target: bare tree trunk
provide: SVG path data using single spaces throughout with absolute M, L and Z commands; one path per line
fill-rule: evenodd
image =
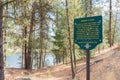
M 21 65 L 22 63 L 21 67 L 24 68 L 25 68 L 25 54 L 24 56 L 25 52 L 24 47 L 25 49 L 24 44 L 22 44 L 22 61 Z M 23 37 L 24 37 L 24 36 L 23 35 Z
M 66 66 L 68 62 L 67 61 L 67 49 L 65 49 L 65 54 L 66 62 L 65 60 Z
M 25 68 L 25 41 L 22 43 L 22 63 L 21 67 L 24 68 Z M 25 27 L 22 31 L 22 37 L 25 39 Z
M 27 59 L 28 63 L 27 66 L 28 64 L 28 69 L 32 69 L 32 60 L 31 55 L 32 57 L 31 53 L 32 55 L 32 43 L 33 35 L 33 31 L 34 27 L 33 29 L 34 24 L 35 10 L 35 4 L 37 3 L 33 3 L 32 9 L 33 8 L 31 15 L 33 15 L 31 17 L 30 28 L 29 33 L 28 46 L 28 61 Z
M 73 56 L 75 68 L 76 68 L 76 60 L 75 49 L 75 44 L 73 42 Z
M 27 40 L 26 42 L 27 34 L 27 27 L 26 26 L 22 26 L 24 27 L 22 34 L 22 37 L 25 39 L 23 43 L 22 44 L 22 68 L 27 69 Z
M 72 50 L 71 37 L 70 30 L 69 21 L 68 8 L 68 4 L 67 0 L 66 1 L 66 12 L 67 22 L 68 32 L 69 42 L 70 50 L 70 54 L 71 66 L 72 78 L 73 80 L 75 78 L 75 74 L 73 62 L 73 57 Z
M 4 7 L 0 6 L 0 80 L 4 80 L 4 57 L 3 53 L 4 55 L 3 50 L 3 35 L 2 28 L 3 30 L 2 25 L 2 18 L 3 12 L 3 8 Z
M 22 26 L 24 27 L 23 30 L 23 35 L 22 35 L 24 39 L 24 41 L 22 45 L 22 66 L 24 69 L 28 69 L 28 51 L 27 53 L 28 49 L 28 44 L 27 37 L 28 31 L 27 33 L 28 29 L 28 26 L 26 25 Z M 27 17 L 27 13 L 26 12 L 23 12 L 24 16 Z M 23 6 L 24 10 L 25 11 L 26 11 L 26 6 L 27 5 Z
M 22 36 L 24 39 L 23 43 L 22 43 L 22 68 L 27 69 L 27 61 L 28 61 L 28 58 L 27 58 L 27 47 L 28 45 L 27 45 L 27 30 L 28 28 L 27 27 L 29 26 L 25 25 L 23 26 L 23 30 L 22 31 L 23 31 Z M 26 12 L 23 12 L 26 11 L 26 6 L 23 6 L 24 9 L 22 13 L 24 14 L 24 17 L 26 17 Z M 14 7 L 15 8 L 15 7 Z M 15 10 L 15 9 L 14 9 Z M 15 12 L 15 11 L 14 11 Z
M 24 68 L 27 69 L 28 69 L 27 65 L 28 63 L 27 62 L 28 58 L 27 53 L 27 41 L 25 40 L 24 44 L 23 42 L 24 48 L 24 53 L 21 53 L 25 56 L 22 57 L 26 58 L 24 60 Z M 27 36 L 27 27 L 25 25 L 24 30 L 24 37 L 26 40 Z
M 43 63 L 43 50 L 40 50 L 39 62 L 39 68 L 42 68 L 43 67 L 42 63 L 43 65 L 42 61 Z
M 38 53 L 37 60 L 37 68 L 39 68 L 39 55 Z
M 4 31 L 4 43 L 5 41 L 4 48 L 4 65 L 6 68 L 6 28 Z
M 63 65 L 65 62 L 65 58 L 64 60 L 65 56 L 65 49 L 63 52 L 63 59 L 62 57 L 63 61 Z
M 39 45 L 40 49 L 39 54 L 40 54 L 39 59 L 39 67 L 40 69 L 43 65 L 42 66 L 43 62 L 42 64 L 43 60 L 42 61 L 43 57 L 43 44 L 44 46 L 43 41 L 43 26 L 44 16 L 43 9 L 43 5 L 41 0 L 39 0 L 40 10 L 39 8 L 40 12 L 40 37 L 39 35 L 40 39 L 39 42 L 40 40 Z
M 47 45 L 48 43 L 46 41 L 45 48 L 43 56 L 43 67 L 45 67 L 45 58 L 47 51 Z
M 39 41 L 41 41 L 39 42 L 39 48 L 40 48 L 40 50 L 39 53 L 40 55 L 39 55 L 39 68 L 41 68 L 42 67 L 42 57 L 43 57 L 43 31 L 42 30 L 43 30 L 43 23 L 42 22 L 40 23 L 41 26 L 40 26 L 40 40 Z M 42 20 L 41 20 L 42 21 Z
M 7 22 L 7 19 L 5 17 L 4 22 L 5 26 L 4 24 L 3 34 L 5 35 L 3 35 L 4 41 L 6 44 L 6 34 L 7 24 L 6 26 Z M 4 47 L 4 67 L 6 67 L 6 45 L 5 43 L 3 47 Z M 9 15 L 8 14 L 8 5 L 4 6 L 6 7 L 5 14 Z
M 108 32 L 108 39 L 109 45 L 111 48 L 112 44 L 112 41 L 111 34 L 112 36 L 111 32 L 112 34 L 111 27 L 111 23 L 112 11 L 112 0 L 110 0 L 110 2 L 109 9 L 110 7 L 109 12 L 109 32 L 108 30 L 109 34 Z
M 118 13 L 116 13 L 115 22 L 114 28 L 113 28 L 112 41 L 112 45 L 114 45 L 115 39 L 116 26 L 117 22 L 117 17 Z

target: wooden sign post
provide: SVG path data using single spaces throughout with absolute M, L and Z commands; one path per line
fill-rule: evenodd
M 95 48 L 96 46 L 102 42 L 102 16 L 95 16 L 91 17 L 81 18 L 74 19 L 74 43 L 78 44 L 81 49 L 86 50 L 86 80 L 90 80 L 90 50 Z

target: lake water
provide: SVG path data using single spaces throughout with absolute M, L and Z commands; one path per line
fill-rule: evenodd
M 14 54 L 12 55 L 6 56 L 6 67 L 9 68 L 13 67 L 16 68 L 21 68 L 21 58 L 20 60 L 21 54 Z
M 6 67 L 9 68 L 21 68 L 21 60 L 22 62 L 21 58 L 21 54 L 19 53 L 15 54 L 7 56 L 6 57 Z M 48 66 L 53 66 L 55 61 L 54 57 L 49 53 L 47 53 L 45 57 L 45 64 L 46 68 Z

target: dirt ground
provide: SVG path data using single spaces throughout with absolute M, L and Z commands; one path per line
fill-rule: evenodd
M 91 68 L 90 70 L 91 80 L 120 80 L 120 48 L 118 46 L 114 46 L 114 47 L 107 49 L 104 50 L 99 53 L 99 55 L 96 55 L 95 58 L 91 59 Z M 45 68 L 37 70 L 30 70 L 28 71 L 23 69 L 19 69 L 13 68 L 5 69 L 5 75 L 6 79 L 4 80 L 72 80 L 71 77 L 71 71 L 70 64 L 66 65 L 64 64 L 60 64 L 52 67 L 46 68 Z M 86 67 L 85 62 L 81 61 L 78 61 L 77 64 L 76 71 L 75 69 L 76 74 L 76 78 L 73 80 L 86 80 Z

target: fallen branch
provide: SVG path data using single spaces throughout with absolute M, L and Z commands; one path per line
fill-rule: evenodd
M 100 59 L 98 59 L 94 61 L 90 62 L 90 66 L 94 65 L 96 63 L 103 61 L 104 58 Z M 84 64 L 83 67 L 76 71 L 76 73 L 78 73 L 84 70 L 85 68 L 86 70 L 86 64 Z

